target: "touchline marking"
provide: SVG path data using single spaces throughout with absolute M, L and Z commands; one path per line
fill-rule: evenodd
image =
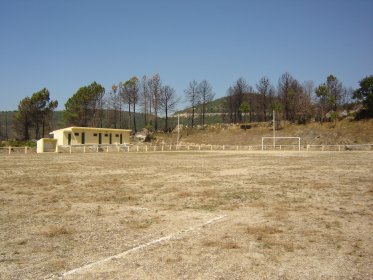
M 175 234 L 173 234 L 166 236 L 160 238 L 140 245 L 136 247 L 130 249 L 118 254 L 111 256 L 89 264 L 82 266 L 66 272 L 62 274 L 62 277 L 64 277 L 78 273 L 87 270 L 91 269 L 93 267 L 115 259 L 124 257 L 125 256 L 133 252 L 135 252 L 150 246 L 171 240 L 183 234 L 185 234 L 189 232 L 194 231 L 205 226 L 215 223 L 222 219 L 226 217 L 226 215 L 222 215 L 217 217 L 216 217 L 202 224 L 197 225 L 188 229 L 180 231 Z

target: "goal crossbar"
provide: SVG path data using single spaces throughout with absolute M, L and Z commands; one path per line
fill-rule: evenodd
M 297 139 L 298 141 L 298 150 L 300 150 L 300 137 L 273 137 L 267 136 L 269 137 L 262 137 L 262 152 L 264 149 L 264 140 L 267 139 L 273 139 L 273 145 L 271 146 L 275 147 L 276 145 L 275 141 L 277 140 L 275 139 Z

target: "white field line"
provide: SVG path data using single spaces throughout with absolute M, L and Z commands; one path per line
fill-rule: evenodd
M 118 254 L 105 258 L 100 260 L 74 269 L 66 272 L 62 274 L 62 277 L 79 273 L 83 271 L 88 270 L 94 267 L 115 259 L 121 258 L 129 254 L 140 250 L 150 246 L 174 239 L 181 235 L 198 229 L 217 222 L 222 219 L 226 217 L 226 215 L 222 215 L 214 218 L 202 224 L 197 225 L 188 229 L 177 232 L 177 233 L 166 236 L 160 238 L 140 245 L 136 247 L 130 249 Z

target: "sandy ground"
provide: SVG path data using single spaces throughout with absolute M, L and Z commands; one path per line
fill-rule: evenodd
M 0 279 L 373 279 L 373 152 L 174 152 L 160 153 L 45 154 L 0 156 Z

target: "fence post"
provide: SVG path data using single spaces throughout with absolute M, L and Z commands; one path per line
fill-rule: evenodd
M 188 144 L 187 148 L 189 152 L 189 150 L 190 148 Z
M 201 145 L 199 145 L 199 150 L 201 150 Z
M 338 150 L 341 151 L 340 146 L 339 144 L 338 146 Z
M 99 146 L 97 146 L 96 150 L 97 154 L 99 150 Z
M 225 146 L 223 144 L 223 150 L 225 150 Z
M 108 153 L 109 151 L 109 147 L 108 145 L 106 150 L 107 150 Z
M 164 147 L 163 144 L 161 149 L 163 150 L 161 151 L 164 151 Z
M 213 145 L 211 145 L 211 150 L 213 150 Z
M 27 154 L 27 146 L 25 146 L 25 154 Z
M 119 146 L 118 145 L 117 147 L 118 153 L 120 150 Z
M 9 154 L 11 154 L 11 146 L 9 146 L 8 149 Z
M 156 146 L 154 146 L 154 151 L 156 151 Z
M 85 154 L 86 150 L 86 146 L 83 146 L 83 151 Z

